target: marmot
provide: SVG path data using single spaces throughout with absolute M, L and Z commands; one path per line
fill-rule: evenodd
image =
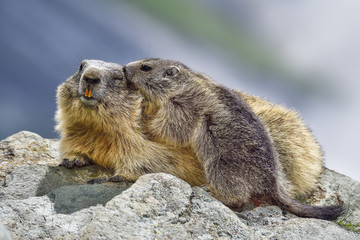
M 241 92 L 237 91 L 249 105 L 263 123 L 267 126 L 274 141 L 275 147 L 280 156 L 280 160 L 284 168 L 285 173 L 290 182 L 287 192 L 294 196 L 303 195 L 313 190 L 321 172 L 322 168 L 322 154 L 319 146 L 296 112 L 283 107 L 272 104 L 265 100 L 260 98 L 251 96 Z M 68 167 L 84 165 L 91 163 L 86 150 L 79 142 L 78 150 L 72 149 L 72 145 L 67 136 L 72 132 L 65 129 L 75 124 L 71 119 L 77 118 L 77 114 L 85 114 L 87 123 L 85 124 L 79 124 L 84 128 L 79 132 L 84 132 L 86 127 L 97 123 L 99 119 L 99 115 L 97 115 L 97 120 L 91 123 L 91 116 L 99 111 L 98 107 L 90 111 L 89 106 L 82 102 L 81 99 L 86 100 L 84 94 L 91 96 L 91 92 L 77 93 L 74 91 L 79 87 L 77 82 L 72 83 L 74 78 L 80 78 L 84 69 L 80 69 L 77 73 L 60 86 L 58 90 L 58 97 L 59 109 L 57 115 L 58 124 L 57 129 L 62 134 L 61 143 L 62 155 L 64 159 L 63 164 Z M 119 113 L 118 118 L 123 120 L 119 126 L 110 126 L 110 129 L 115 128 L 119 128 L 123 133 L 130 132 L 141 135 L 141 131 L 137 127 L 136 123 L 126 122 L 127 118 L 126 116 L 136 112 L 136 106 L 140 100 L 140 96 L 137 96 L 133 91 L 129 94 L 135 103 L 131 103 L 129 98 L 124 102 L 124 106 L 120 106 L 119 110 L 112 110 Z M 121 81 L 122 74 L 119 69 L 121 66 L 114 64 L 97 61 L 84 61 L 81 66 L 94 67 L 96 68 L 96 74 L 101 74 L 120 75 L 119 81 Z M 113 169 L 117 160 L 108 156 L 102 157 L 103 153 L 91 153 L 98 156 L 94 157 L 94 161 L 103 166 Z M 192 184 L 202 185 L 204 180 L 202 174 L 186 175 L 178 168 L 179 174 L 174 174 Z M 77 104 L 76 108 L 68 108 L 73 104 Z M 75 134 L 72 141 L 77 141 L 77 135 Z M 135 180 L 140 173 L 138 173 L 131 179 Z M 121 94 L 127 94 L 128 90 L 123 90 Z M 138 117 L 135 115 L 131 115 L 133 120 Z M 128 108 L 125 104 L 135 105 Z M 131 129 L 126 130 L 127 126 L 132 126 Z M 87 135 L 92 139 L 89 131 Z M 101 115 L 106 118 L 108 114 Z M 140 142 L 145 141 L 140 137 Z M 112 78 L 104 78 L 104 81 Z M 126 151 L 131 152 L 129 147 Z M 115 68 L 113 73 L 111 67 Z M 132 112 L 125 112 L 126 109 Z M 159 151 L 164 147 L 159 147 Z M 199 167 L 195 165 L 195 170 Z M 125 138 L 124 142 L 129 141 Z M 105 109 L 100 107 L 101 111 Z M 184 161 L 188 160 L 187 156 Z M 97 147 L 96 150 L 101 148 Z
M 331 220 L 336 218 L 344 211 L 341 205 L 320 207 L 303 204 L 293 199 L 285 190 L 286 183 L 278 157 L 272 141 L 266 129 L 247 103 L 237 94 L 223 86 L 216 83 L 176 61 L 157 59 L 146 59 L 124 65 L 123 69 L 126 80 L 129 86 L 137 88 L 144 97 L 143 126 L 146 130 L 146 134 L 150 139 L 168 146 L 190 148 L 194 151 L 199 160 L 203 163 L 205 177 L 213 195 L 227 205 L 233 207 L 240 207 L 254 199 L 264 198 L 277 205 L 299 216 Z
M 205 185 L 205 180 L 201 164 L 189 149 L 168 147 L 146 139 L 139 127 L 142 97 L 139 93 L 128 89 L 123 78 L 122 66 L 114 63 L 108 63 L 96 60 L 84 60 L 81 64 L 79 70 L 58 87 L 57 94 L 58 109 L 56 115 L 57 124 L 56 128 L 60 133 L 60 151 L 64 166 L 70 168 L 74 166 L 85 166 L 92 162 L 114 171 L 114 176 L 108 181 L 118 181 L 122 180 L 135 181 L 142 175 L 148 173 L 163 172 L 172 174 L 186 181 L 192 185 Z

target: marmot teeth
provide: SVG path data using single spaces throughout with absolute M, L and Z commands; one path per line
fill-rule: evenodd
M 89 98 L 91 97 L 91 90 L 87 89 L 85 91 L 85 96 Z

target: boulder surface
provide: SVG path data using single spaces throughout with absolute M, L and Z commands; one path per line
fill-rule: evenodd
M 58 141 L 45 139 L 34 133 L 28 132 L 20 132 L 0 142 L 0 239 L 303 239 L 360 239 L 360 235 L 341 226 L 335 222 L 315 219 L 300 218 L 280 209 L 276 206 L 262 206 L 241 212 L 234 212 L 199 187 L 192 187 L 186 182 L 171 175 L 163 173 L 149 174 L 142 176 L 134 183 L 108 183 L 91 185 L 86 183 L 89 179 L 111 176 L 111 172 L 95 165 L 70 170 L 59 166 Z M 360 223 L 360 183 L 333 171 L 325 169 L 314 193 L 304 201 L 309 204 L 328 205 L 343 202 L 348 206 L 347 213 L 339 217 L 348 223 Z

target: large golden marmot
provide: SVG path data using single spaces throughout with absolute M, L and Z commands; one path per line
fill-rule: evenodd
M 251 109 L 249 105 L 236 93 L 212 81 L 203 75 L 195 72 L 186 66 L 176 61 L 157 59 L 146 59 L 125 65 L 123 69 L 127 83 L 139 90 L 144 97 L 143 127 L 147 136 L 152 140 L 171 147 L 180 148 L 191 148 L 203 165 L 206 180 L 213 194 L 224 203 L 229 206 L 239 207 L 255 199 L 264 198 L 277 205 L 299 216 L 319 218 L 328 220 L 337 218 L 343 212 L 343 207 L 339 205 L 322 207 L 303 204 L 293 199 L 286 191 L 287 182 L 283 175 L 283 171 L 272 140 L 263 124 Z

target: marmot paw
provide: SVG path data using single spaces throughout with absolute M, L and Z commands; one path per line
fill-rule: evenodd
M 62 162 L 58 165 L 61 166 L 63 166 L 70 169 L 74 167 L 74 166 L 81 167 L 91 165 L 94 163 L 89 158 L 80 156 L 77 156 L 69 159 L 67 158 L 63 158 Z

